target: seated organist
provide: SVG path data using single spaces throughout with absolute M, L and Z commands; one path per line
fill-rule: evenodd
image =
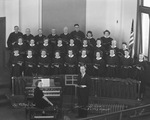
M 77 74 L 77 57 L 74 55 L 73 50 L 68 50 L 68 54 L 65 58 L 65 64 L 64 62 L 65 69 L 65 73 L 68 74 Z
M 52 70 L 54 75 L 57 75 L 65 73 L 63 71 L 64 64 L 64 61 L 60 54 L 60 51 L 55 51 L 55 56 L 52 61 Z
M 57 44 L 57 40 L 59 37 L 56 32 L 56 29 L 52 28 L 54 29 L 51 29 L 51 34 L 48 35 L 48 37 L 50 41 L 49 42 L 53 45 L 55 46 Z
M 15 77 L 19 77 L 22 76 L 23 69 L 23 65 L 24 61 L 22 54 L 21 56 L 18 49 L 14 49 L 10 59 L 11 59 L 11 76 Z
M 109 51 L 109 48 L 111 44 L 112 39 L 113 40 L 110 36 L 110 31 L 109 30 L 105 30 L 103 33 L 104 35 L 105 36 L 101 37 L 102 43 L 106 51 Z
M 43 32 L 42 28 L 39 28 L 38 31 L 38 35 L 36 35 L 34 39 L 35 39 L 35 43 L 38 45 L 41 43 L 46 36 L 42 34 L 44 33 Z
M 86 39 L 88 40 L 89 46 L 90 44 L 93 48 L 96 44 L 96 40 L 93 38 L 93 34 L 92 31 L 88 31 L 86 35 Z
M 24 42 L 27 44 L 29 44 L 29 41 L 33 38 L 35 37 L 31 34 L 31 32 L 30 28 L 26 28 L 25 33 L 23 36 Z
M 25 61 L 24 74 L 26 76 L 35 76 L 36 72 L 36 58 L 33 54 L 33 51 L 31 50 L 27 50 L 27 56 L 25 57 Z
M 68 27 L 64 27 L 63 32 L 60 36 L 60 37 L 63 41 L 65 46 L 69 44 L 69 41 L 71 37 L 69 32 Z
M 12 46 L 15 44 L 19 37 L 22 37 L 24 35 L 20 32 L 19 31 L 19 27 L 18 26 L 14 26 L 14 32 L 10 33 L 10 34 L 7 41 L 7 45 L 9 50 L 13 50 Z
M 74 27 L 75 30 L 70 33 L 72 39 L 73 38 L 75 40 L 75 44 L 79 47 L 81 46 L 82 40 L 84 37 L 85 39 L 85 35 L 81 30 L 80 32 L 79 24 L 75 24 Z
M 37 80 L 35 84 L 36 86 L 36 88 L 34 90 L 34 102 L 37 108 L 43 109 L 50 106 L 53 106 L 53 103 L 45 96 L 44 96 L 43 92 L 40 88 L 42 87 L 42 83 L 41 80 Z
M 102 57 L 103 55 L 102 51 L 98 50 L 100 51 L 96 51 L 94 55 L 95 55 L 93 59 L 93 67 L 92 65 L 93 69 L 93 73 L 92 71 L 93 75 L 93 76 L 98 77 L 105 77 L 105 71 L 106 73 L 105 69 L 106 71 L 106 66 L 105 61 Z
M 37 72 L 39 76 L 49 76 L 51 72 L 50 65 L 51 67 L 52 62 L 50 58 L 47 54 L 46 49 L 42 49 L 41 52 L 41 54 L 39 58 L 38 56 L 37 68 L 38 66 L 37 70 L 38 68 Z

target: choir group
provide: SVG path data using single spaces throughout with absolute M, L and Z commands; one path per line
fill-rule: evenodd
M 142 75 L 144 68 L 145 64 L 142 53 L 139 56 L 137 60 L 131 58 L 127 45 L 124 41 L 122 44 L 122 48 L 120 50 L 117 46 L 117 41 L 110 37 L 110 31 L 106 30 L 104 32 L 104 36 L 100 38 L 94 39 L 91 31 L 88 31 L 86 35 L 79 29 L 79 24 L 74 25 L 75 30 L 70 33 L 68 32 L 68 28 L 64 26 L 63 32 L 59 37 L 56 33 L 56 29 L 51 29 L 51 34 L 46 37 L 42 32 L 42 29 L 38 29 L 38 35 L 34 36 L 31 33 L 29 28 L 26 29 L 26 34 L 23 35 L 19 30 L 19 27 L 17 26 L 14 27 L 14 31 L 10 35 L 7 42 L 8 48 L 11 52 L 10 62 L 11 68 L 11 75 L 16 77 L 21 76 L 44 76 L 64 74 L 79 74 L 79 67 L 84 64 L 87 68 L 87 72 L 90 76 L 103 77 L 110 77 L 117 78 L 115 77 L 128 78 L 133 78 L 139 80 Z

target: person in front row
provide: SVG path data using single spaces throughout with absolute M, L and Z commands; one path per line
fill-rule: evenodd
M 78 107 L 79 105 L 78 111 L 78 115 L 77 117 L 79 118 L 83 118 L 87 117 L 87 111 L 88 101 L 90 89 L 91 81 L 90 77 L 86 72 L 86 67 L 84 66 L 80 66 L 80 73 L 78 77 L 77 86 L 78 90 L 77 88 L 78 92 L 77 90 L 78 100 Z
M 42 84 L 41 80 L 37 80 L 35 83 L 36 87 L 34 90 L 34 102 L 37 108 L 43 109 L 50 106 L 53 106 L 53 103 L 45 96 L 44 95 L 42 89 L 41 91 L 42 85 Z

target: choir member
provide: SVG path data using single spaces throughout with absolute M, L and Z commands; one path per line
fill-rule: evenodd
M 119 76 L 125 79 L 128 78 L 131 78 L 131 74 L 132 72 L 131 71 L 133 63 L 133 59 L 131 58 L 129 54 L 129 50 L 127 49 L 123 51 L 125 52 L 124 53 L 125 55 L 121 57 L 121 76 Z
M 75 30 L 71 32 L 71 38 L 75 39 L 75 43 L 79 48 L 81 46 L 82 40 L 84 37 L 85 39 L 85 35 L 81 30 L 80 32 L 79 24 L 75 24 L 74 26 Z
M 105 58 L 106 53 L 105 49 L 102 45 L 102 42 L 100 38 L 97 38 L 95 48 L 94 46 L 94 51 L 96 54 L 96 51 L 101 51 L 103 58 Z
M 51 64 L 52 62 L 50 58 L 47 54 L 46 49 L 42 49 L 41 51 L 41 55 L 39 56 L 37 64 L 38 70 L 38 75 L 41 76 L 49 76 L 51 72 L 50 69 Z
M 48 38 L 44 38 L 43 43 L 40 44 L 40 49 L 39 47 L 40 50 L 45 49 L 47 51 L 47 55 L 50 57 L 52 57 L 53 50 L 52 46 L 49 42 L 49 39 Z
M 47 36 L 43 35 L 43 31 L 40 27 L 38 30 L 38 35 L 36 35 L 34 39 L 35 39 L 35 42 L 38 46 L 41 42 L 42 44 L 43 39 Z
M 107 60 L 106 64 L 107 70 L 107 76 L 110 77 L 116 78 L 118 75 L 118 71 L 119 63 L 118 56 L 116 56 L 115 51 L 115 49 L 110 49 L 110 53 L 109 56 L 107 56 L 106 62 Z
M 60 56 L 64 58 L 66 54 L 66 47 L 65 47 L 61 38 L 59 38 L 55 47 L 54 46 L 54 51 L 60 51 Z
M 14 49 L 13 54 L 11 57 L 11 67 L 12 65 L 11 69 L 12 67 L 11 72 L 11 76 L 19 77 L 22 76 L 23 68 L 24 59 L 23 58 L 20 54 L 18 49 Z
M 124 53 L 126 52 L 124 52 L 127 48 L 128 50 L 127 43 L 126 42 L 122 42 L 122 46 L 120 47 L 122 47 L 119 51 L 119 56 L 121 57 L 125 55 Z
M 27 46 L 24 41 L 22 37 L 19 37 L 17 41 L 13 46 L 13 49 L 18 49 L 21 55 L 24 57 L 25 55 L 26 50 Z
M 32 50 L 34 56 L 37 56 L 38 54 L 38 48 L 37 44 L 36 44 L 34 39 L 32 38 L 30 41 L 28 47 L 27 45 L 27 50 L 30 50 L 28 49 Z
M 36 72 L 36 59 L 33 55 L 33 51 L 31 50 L 27 50 L 27 55 L 25 59 L 25 63 L 24 74 L 26 76 L 35 76 Z
M 102 43 L 106 51 L 109 51 L 109 48 L 111 44 L 112 39 L 113 40 L 110 36 L 110 31 L 106 30 L 103 32 L 104 36 L 102 38 L 101 36 Z
M 105 75 L 105 71 L 106 67 L 104 59 L 102 57 L 102 52 L 100 51 L 96 51 L 95 56 L 93 60 L 93 76 L 100 77 L 104 77 Z
M 76 74 L 77 72 L 77 59 L 75 55 L 73 54 L 73 50 L 68 50 L 68 54 L 65 58 L 65 64 L 64 64 L 66 71 L 65 73 L 68 74 Z
M 57 43 L 57 41 L 59 37 L 56 32 L 56 29 L 52 29 L 51 32 L 52 33 L 48 35 L 48 37 L 50 41 L 51 44 L 55 46 Z
M 19 37 L 22 37 L 24 35 L 20 32 L 19 31 L 19 27 L 18 26 L 14 26 L 14 32 L 10 33 L 10 34 L 7 41 L 7 45 L 9 50 L 10 50 L 14 49 L 11 47 L 15 44 Z
M 141 81 L 141 86 L 140 84 L 141 89 L 140 87 L 140 93 L 142 99 L 145 92 L 145 80 L 147 79 L 146 76 L 146 71 L 147 63 L 148 62 L 144 61 L 144 55 L 143 54 L 139 54 L 137 61 L 136 59 L 133 66 L 133 78 L 137 80 L 137 81 Z
M 111 43 L 109 50 L 110 49 L 115 49 L 115 54 L 118 55 L 119 49 L 117 46 L 117 41 L 116 40 L 112 40 Z
M 26 28 L 25 33 L 27 33 L 23 35 L 24 42 L 27 44 L 29 44 L 30 40 L 35 37 L 31 34 L 30 28 Z
M 83 48 L 86 49 L 88 57 L 90 57 L 90 60 L 93 56 L 93 50 L 92 45 L 91 47 L 88 43 L 88 40 L 85 38 L 84 37 L 81 48 L 80 48 L 81 50 L 80 49 L 80 53 Z
M 80 118 L 84 118 L 87 117 L 88 100 L 91 86 L 91 79 L 89 75 L 88 75 L 86 71 L 86 67 L 84 66 L 80 66 L 80 73 L 77 80 L 77 86 L 78 90 L 77 88 L 78 92 L 77 90 L 78 100 L 78 107 L 79 105 L 78 112 L 78 116 L 76 117 Z
M 89 46 L 90 44 L 93 48 L 96 44 L 96 40 L 93 38 L 93 34 L 92 31 L 88 31 L 86 35 L 86 39 L 88 40 Z
M 64 62 L 61 56 L 60 55 L 60 51 L 55 51 L 55 56 L 52 61 L 52 67 L 54 76 L 55 75 L 63 74 L 64 73 L 63 69 L 64 65 Z
M 74 43 L 74 39 L 70 39 L 69 43 L 67 47 L 67 50 L 72 50 L 74 54 L 74 55 L 78 56 L 79 50 L 79 49 Z
M 69 41 L 71 37 L 68 30 L 68 27 L 64 27 L 63 32 L 60 36 L 60 37 L 63 41 L 65 45 L 68 45 L 69 43 Z
M 43 91 L 41 90 L 42 86 L 42 81 L 41 80 L 37 80 L 35 83 L 36 88 L 34 90 L 34 97 L 33 101 L 34 101 L 36 107 L 42 109 L 47 108 L 45 107 L 53 106 L 53 103 L 45 96 L 44 95 Z M 45 111 L 42 111 L 43 116 L 45 113 Z
M 91 72 L 91 61 L 89 57 L 87 55 L 87 50 L 86 49 L 82 49 L 81 52 L 81 56 L 78 57 L 78 66 L 80 69 L 80 66 L 85 65 L 87 68 L 87 72 L 90 76 Z M 78 71 L 79 73 L 79 68 Z

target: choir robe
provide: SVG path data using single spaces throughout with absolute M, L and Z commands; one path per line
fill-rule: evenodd
M 43 41 L 46 36 L 44 35 L 41 36 L 37 35 L 36 35 L 34 39 L 35 39 L 35 43 L 38 45 L 43 42 Z
M 86 38 L 88 40 L 89 46 L 90 44 L 93 48 L 96 44 L 96 40 L 93 38 Z
M 114 78 L 118 77 L 118 73 L 119 61 L 118 57 L 116 55 L 112 57 L 108 56 L 106 60 L 107 62 L 106 61 L 107 73 L 107 77 L 113 77 Z
M 114 40 L 110 37 L 107 38 L 103 36 L 102 38 L 101 36 L 102 44 L 104 47 L 107 52 L 109 49 L 110 44 L 111 46 L 111 41 Z
M 131 69 L 132 71 L 133 59 L 131 57 L 127 58 L 126 59 L 123 55 L 123 57 L 121 57 L 121 69 L 120 74 L 121 76 L 119 77 L 126 79 L 127 78 L 131 78 L 131 73 L 132 73 Z
M 39 49 L 38 46 L 36 44 L 33 46 L 30 45 L 30 43 L 27 47 L 27 50 L 32 50 L 33 51 L 33 55 L 37 56 L 38 54 L 39 56 L 39 51 L 38 53 Z
M 87 74 L 89 75 L 93 74 L 91 72 L 92 68 L 91 70 L 91 60 L 88 56 L 84 57 L 84 58 L 80 56 L 78 59 L 78 74 L 80 70 L 80 68 L 79 67 L 83 65 L 85 65 L 87 68 Z
M 75 44 L 79 47 L 80 47 L 82 42 L 83 38 L 85 38 L 85 34 L 81 31 L 76 32 L 78 31 L 73 31 L 70 33 L 71 37 L 71 38 L 75 39 Z
M 86 49 L 88 57 L 91 59 L 93 58 L 93 47 L 89 45 L 88 44 L 85 48 L 85 46 L 81 46 L 80 49 L 80 53 L 81 53 L 82 49 Z M 80 55 L 81 55 L 81 54 L 80 54 Z
M 100 77 L 105 77 L 105 71 L 106 73 L 105 69 L 106 71 L 106 65 L 104 59 L 99 59 L 99 60 L 95 58 L 93 60 L 93 76 Z
M 119 48 L 118 55 L 119 57 L 123 57 L 125 55 L 124 52 L 126 50 L 120 49 Z
M 60 46 L 55 45 L 57 46 L 54 47 L 54 51 L 59 51 L 60 53 L 60 55 L 63 59 L 66 55 L 66 49 L 64 45 Z
M 39 49 L 40 47 L 39 52 L 43 49 L 45 49 L 48 56 L 51 57 L 52 57 L 53 51 L 52 47 L 49 43 L 46 47 L 44 44 L 40 44 L 40 45 Z
M 62 33 L 60 36 L 60 39 L 61 37 L 64 43 L 64 45 L 68 45 L 69 43 L 69 41 L 71 37 L 69 33 L 67 34 Z
M 16 43 L 19 37 L 22 37 L 24 35 L 20 32 L 17 33 L 13 32 L 9 35 L 7 42 L 7 45 L 9 50 L 12 50 L 12 45 Z
M 27 50 L 27 46 L 24 42 L 22 45 L 20 45 L 17 43 L 16 43 L 13 45 L 13 49 L 18 49 L 21 55 L 24 56 L 25 56 L 26 48 Z
M 21 55 L 16 56 L 12 55 L 11 58 L 11 67 L 12 65 L 11 70 L 11 76 L 17 77 L 22 76 L 23 68 L 24 59 L 23 58 Z M 21 64 L 21 65 L 20 66 L 20 64 Z
M 78 56 L 79 52 L 79 48 L 75 45 L 74 46 L 70 46 L 70 43 L 67 47 L 67 51 L 70 50 L 72 50 L 74 54 L 74 55 Z
M 77 59 L 75 55 L 73 57 L 69 57 L 68 54 L 65 58 L 65 70 L 66 72 L 64 73 L 69 74 L 77 74 Z
M 26 57 L 25 59 L 25 63 L 24 74 L 26 76 L 34 76 L 36 73 L 36 62 L 37 64 L 36 59 L 33 55 L 31 58 Z
M 79 86 L 77 90 L 78 102 L 79 109 L 78 110 L 78 116 L 81 117 L 87 117 L 87 113 L 88 101 L 90 93 L 91 83 L 91 79 L 89 75 L 87 74 L 85 74 L 83 78 L 80 73 L 78 76 L 77 82 L 78 86 Z M 84 88 L 82 87 L 84 84 L 85 87 Z
M 54 75 L 57 75 L 65 73 L 64 72 L 63 66 L 64 68 L 64 62 L 62 58 L 53 58 L 52 63 L 52 70 Z
M 51 44 L 55 46 L 57 43 L 57 41 L 59 37 L 56 33 L 55 35 L 49 34 L 48 37 L 50 41 Z
M 38 59 L 38 63 L 37 61 L 38 67 L 38 72 L 37 70 L 38 75 L 43 76 L 49 76 L 51 74 L 51 70 L 50 67 L 52 62 L 50 58 L 51 57 L 46 56 L 45 58 L 40 56 Z
M 34 38 L 34 37 L 31 33 L 30 35 L 24 34 L 23 37 L 25 43 L 28 44 L 29 44 L 30 40 Z

